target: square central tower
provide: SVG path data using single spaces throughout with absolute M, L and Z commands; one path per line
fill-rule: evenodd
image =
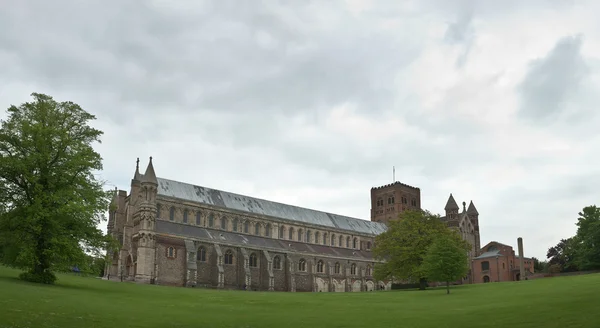
M 371 221 L 386 223 L 391 220 L 397 219 L 399 214 L 407 210 L 417 210 L 421 209 L 420 188 L 415 187 L 399 182 L 395 182 L 390 184 L 378 187 L 371 188 Z

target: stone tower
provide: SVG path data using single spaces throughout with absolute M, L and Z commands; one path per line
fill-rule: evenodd
M 454 198 L 452 194 L 450 194 L 449 198 L 446 204 L 444 209 L 445 211 L 447 220 L 452 220 L 457 219 L 458 215 L 459 207 Z
M 151 157 L 145 173 L 141 176 L 140 187 L 139 207 L 134 215 L 133 222 L 133 237 L 134 242 L 137 246 L 137 252 L 135 280 L 144 283 L 154 283 L 155 254 L 156 250 L 155 243 L 155 234 L 156 212 L 157 211 L 156 202 L 157 190 L 158 184 Z M 140 174 L 136 170 L 136 176 Z
M 472 199 L 467 210 L 467 214 L 469 217 L 475 229 L 475 238 L 476 248 L 479 253 L 480 247 L 480 234 L 478 220 L 479 213 L 474 205 Z
M 398 218 L 399 214 L 407 210 L 417 210 L 421 209 L 420 188 L 410 186 L 399 182 L 394 182 L 394 183 L 378 187 L 371 188 L 371 221 L 387 223 L 389 221 Z

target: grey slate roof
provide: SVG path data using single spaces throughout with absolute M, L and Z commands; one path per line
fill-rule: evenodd
M 364 260 L 372 260 L 372 255 L 368 252 L 358 250 L 326 246 L 324 245 L 302 243 L 291 241 L 236 233 L 209 229 L 202 227 L 167 221 L 156 220 L 156 232 L 173 236 L 193 238 L 210 242 L 217 242 L 256 249 L 263 248 L 275 249 L 284 252 L 292 251 L 341 257 L 361 259 Z
M 485 252 L 478 256 L 473 259 L 479 259 L 490 258 L 498 256 L 505 256 L 498 250 L 493 250 L 495 251 L 491 251 Z
M 474 205 L 472 200 L 471 200 L 468 208 L 467 211 L 468 214 L 478 215 L 479 214 L 475 206 Z
M 459 208 L 452 194 L 450 194 L 449 198 L 446 205 L 444 209 L 447 211 L 450 210 L 458 210 Z
M 317 225 L 361 233 L 372 234 L 376 235 L 385 232 L 387 228 L 383 223 L 374 222 L 315 210 L 246 196 L 208 188 L 162 178 L 157 178 L 158 184 L 158 195 L 176 198 L 203 204 L 211 205 L 248 213 L 264 215 L 276 218 L 304 223 Z

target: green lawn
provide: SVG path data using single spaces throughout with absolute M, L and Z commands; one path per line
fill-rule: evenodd
M 600 327 L 600 274 L 560 278 L 551 278 L 513 283 L 496 283 L 455 287 L 446 295 L 445 290 L 376 292 L 364 293 L 291 293 L 224 291 L 168 287 L 103 281 L 99 279 L 60 275 L 56 286 L 40 286 L 17 280 L 18 271 L 0 267 L 0 327 L 111 327 L 300 327 L 304 328 L 321 327 L 496 327 L 508 328 L 521 327 L 569 327 Z

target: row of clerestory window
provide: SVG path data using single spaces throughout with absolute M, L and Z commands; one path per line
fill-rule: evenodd
M 326 232 L 322 234 L 318 231 L 314 233 L 314 238 L 312 232 L 309 228 L 305 231 L 301 228 L 296 231 L 293 226 L 288 229 L 283 225 L 279 229 L 279 234 L 277 238 L 284 239 L 293 240 L 303 242 L 350 248 L 359 249 L 359 238 L 347 236 L 345 240 L 342 235 L 336 237 L 335 233 L 328 234 Z M 264 231 L 260 222 L 252 223 L 246 220 L 241 223 L 235 217 L 232 221 L 232 232 L 242 232 L 248 234 L 252 233 L 259 236 L 271 237 L 272 226 L 269 222 L 264 227 Z M 219 222 L 219 228 L 223 230 L 227 231 L 229 222 L 228 218 L 222 216 Z M 207 226 L 211 228 L 215 228 L 215 214 L 209 213 L 207 220 Z M 200 226 L 202 222 L 201 211 L 195 212 L 195 224 Z M 176 209 L 173 205 L 169 210 L 169 221 L 175 221 L 175 213 Z M 183 212 L 183 223 L 189 223 L 189 212 L 186 208 Z M 368 251 L 373 246 L 368 240 L 364 245 Z M 160 218 L 161 209 L 161 205 L 157 203 L 157 214 Z M 286 234 L 286 228 L 288 233 Z

